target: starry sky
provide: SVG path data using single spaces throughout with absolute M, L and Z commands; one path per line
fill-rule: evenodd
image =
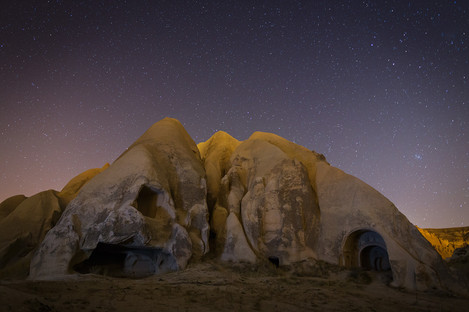
M 16 194 L 31 195 L 50 188 L 59 190 L 75 175 L 114 160 L 153 123 L 167 116 L 179 119 L 196 142 L 205 141 L 218 130 L 223 130 L 242 141 L 255 131 L 271 132 L 325 155 L 330 164 L 363 180 L 384 194 L 415 224 L 421 227 L 469 226 L 469 2 L 463 1 L 172 1 L 62 1 L 4 1 L 0 13 L 0 201 Z

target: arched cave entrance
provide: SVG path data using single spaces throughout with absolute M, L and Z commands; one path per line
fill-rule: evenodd
M 390 266 L 389 259 L 387 252 L 385 249 L 379 246 L 369 246 L 364 248 L 360 254 L 360 259 L 362 267 L 369 270 L 380 271 L 385 271 L 390 270 Z
M 389 259 L 385 242 L 381 235 L 373 230 L 362 229 L 354 232 L 349 235 L 346 240 L 343 248 L 343 252 L 341 261 L 344 266 L 348 268 L 355 268 L 360 267 L 369 270 L 384 272 L 392 270 Z

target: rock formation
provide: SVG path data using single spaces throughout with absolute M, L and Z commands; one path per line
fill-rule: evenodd
M 190 258 L 199 258 L 209 251 L 208 238 L 209 233 L 205 173 L 197 147 L 180 123 L 176 120 L 166 118 L 150 128 L 107 169 L 84 185 L 77 197 L 70 202 L 62 216 L 60 221 L 46 236 L 31 262 L 30 277 L 38 279 L 55 277 L 73 272 L 75 266 L 89 258 L 100 243 L 119 245 L 132 248 L 133 252 L 125 254 L 126 258 L 122 262 L 122 275 L 137 276 L 144 272 L 157 273 L 185 267 Z M 166 258 L 175 260 L 160 262 L 149 258 L 148 246 L 172 256 Z M 134 251 L 139 247 L 143 250 L 139 253 Z
M 441 256 L 444 260 L 452 257 L 456 249 L 465 247 L 469 245 L 469 227 L 456 227 L 458 228 L 440 229 L 424 229 L 418 228 L 422 235 L 428 240 Z
M 327 163 L 324 156 L 272 134 L 256 132 L 247 140 L 240 142 L 224 132 L 218 132 L 206 142 L 196 145 L 177 120 L 166 118 L 153 125 L 110 166 L 97 171 L 89 171 L 74 179 L 60 192 L 48 191 L 29 198 L 12 197 L 0 205 L 0 267 L 6 268 L 19 257 L 23 259 L 22 266 L 30 264 L 29 277 L 33 279 L 50 279 L 77 272 L 96 272 L 117 276 L 138 277 L 181 269 L 190 261 L 200 260 L 211 249 L 212 255 L 223 261 L 258 263 L 269 261 L 278 266 L 293 266 L 304 260 L 319 260 L 350 268 L 356 267 L 392 272 L 392 285 L 414 289 L 443 288 L 449 285 L 447 268 L 435 249 L 391 202 L 373 188 Z M 14 226 L 22 223 L 21 230 L 15 231 Z
M 16 195 L 11 197 L 10 197 L 5 200 L 1 203 L 0 204 L 0 220 L 1 220 L 6 217 L 22 202 L 27 198 L 23 195 Z
M 103 171 L 109 167 L 109 165 L 107 162 L 102 168 L 98 168 L 90 169 L 78 175 L 68 182 L 64 187 L 57 195 L 61 200 L 64 207 L 66 207 L 72 199 L 74 199 L 83 186 L 87 183 L 95 176 Z
M 34 251 L 44 238 L 46 234 L 56 223 L 70 200 L 76 196 L 82 186 L 103 170 L 107 168 L 108 165 L 101 168 L 88 170 L 74 178 L 65 186 L 61 192 L 50 190 L 42 192 L 28 198 L 22 195 L 10 197 L 0 204 L 0 277 L 19 278 L 24 278 L 28 276 L 30 263 Z
M 350 267 L 358 266 L 380 270 L 389 266 L 392 270 L 393 280 L 393 285 L 413 289 L 425 289 L 441 286 L 448 274 L 445 265 L 437 253 L 429 243 L 397 208 L 381 194 L 360 180 L 324 163 L 318 163 L 316 179 L 319 205 L 321 210 L 321 225 L 317 253 L 320 259 Z M 387 256 L 380 256 L 384 251 Z
M 37 194 L 29 198 L 25 199 L 10 212 L 10 213 L 0 220 L 0 261 L 1 275 L 5 277 L 26 277 L 28 274 L 29 263 L 33 252 L 36 247 L 43 239 L 45 235 L 56 223 L 62 212 L 57 192 L 49 190 Z
M 287 265 L 303 259 L 313 258 L 348 267 L 362 267 L 379 270 L 391 269 L 394 286 L 423 289 L 438 286 L 446 274 L 446 270 L 439 256 L 418 231 L 396 207 L 381 194 L 360 180 L 329 165 L 323 156 L 272 134 L 256 132 L 247 140 L 241 143 L 225 135 L 216 134 L 207 142 L 199 145 L 204 163 L 209 181 L 221 178 L 220 183 L 209 183 L 217 187 L 207 191 L 218 198 L 212 209 L 211 227 L 216 236 L 216 251 L 223 260 L 253 262 L 265 259 L 273 259 L 281 265 Z M 229 164 L 226 160 L 229 150 L 233 150 Z M 218 159 L 225 159 L 221 165 Z
M 310 257 L 315 257 L 314 251 L 319 227 L 319 209 L 315 192 L 310 181 L 309 172 L 313 170 L 288 154 L 293 151 L 287 148 L 290 142 L 273 135 L 256 133 L 248 140 L 241 143 L 226 135 L 215 135 L 208 141 L 209 149 L 200 144 L 202 155 L 207 172 L 208 181 L 218 181 L 209 184 L 209 194 L 218 197 L 212 210 L 212 230 L 216 236 L 216 249 L 222 260 L 255 262 L 259 259 L 277 258 L 284 265 Z M 313 159 L 319 156 L 305 149 L 301 151 Z M 280 143 L 276 146 L 268 141 L 269 138 Z M 227 161 L 230 155 L 232 160 Z M 223 159 L 221 165 L 219 159 Z M 212 184 L 215 188 L 211 189 Z

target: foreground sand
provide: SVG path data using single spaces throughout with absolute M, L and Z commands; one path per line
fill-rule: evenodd
M 340 271 L 315 274 L 316 276 L 302 276 L 272 267 L 235 267 L 212 262 L 191 265 L 184 271 L 141 279 L 130 279 L 114 278 L 97 275 L 77 275 L 61 281 L 0 281 L 0 311 L 273 311 L 449 311 L 469 311 L 469 298 L 456 297 L 440 292 L 410 292 L 388 287 L 383 282 L 383 277 L 369 272 Z

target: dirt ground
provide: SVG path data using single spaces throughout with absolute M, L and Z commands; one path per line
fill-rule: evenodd
M 469 311 L 469 298 L 456 297 L 442 292 L 410 292 L 389 287 L 383 282 L 386 278 L 373 272 L 339 271 L 303 276 L 273 267 L 232 266 L 215 262 L 206 262 L 190 265 L 186 270 L 142 279 L 130 279 L 114 278 L 97 275 L 75 275 L 59 281 L 0 281 L 0 311 L 190 311 L 321 311 Z

